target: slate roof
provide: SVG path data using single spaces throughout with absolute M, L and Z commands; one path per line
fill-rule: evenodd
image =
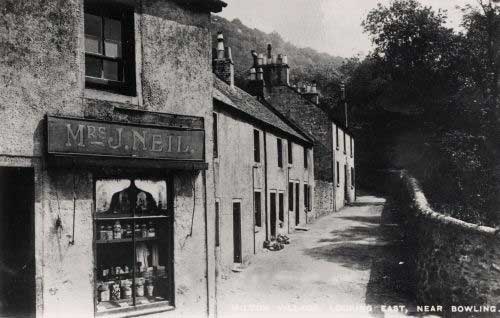
M 219 0 L 173 0 L 181 5 L 185 5 L 194 8 L 203 10 L 207 10 L 211 12 L 217 13 L 222 11 L 223 8 L 227 6 L 227 5 L 228 4 L 223 1 Z
M 311 144 L 311 141 L 302 133 L 293 128 L 270 109 L 260 102 L 254 97 L 236 86 L 231 87 L 214 75 L 214 83 L 213 98 L 221 102 L 225 105 L 245 114 L 260 122 L 273 127 L 281 131 L 281 132 L 299 139 L 304 142 Z

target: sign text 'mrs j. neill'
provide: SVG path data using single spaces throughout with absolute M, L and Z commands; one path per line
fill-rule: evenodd
M 159 127 L 147 127 L 135 125 L 54 117 L 48 116 L 48 153 L 55 154 L 88 155 L 126 157 L 152 159 L 199 160 L 203 160 L 204 132 L 199 130 L 175 130 Z

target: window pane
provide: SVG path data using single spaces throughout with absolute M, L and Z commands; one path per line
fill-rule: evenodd
M 102 74 L 102 62 L 103 61 L 98 58 L 97 58 L 86 56 L 85 61 L 85 75 L 88 76 L 94 77 L 101 78 Z
M 84 24 L 85 32 L 85 52 L 89 52 L 102 54 L 101 39 L 101 25 L 102 21 L 101 17 L 85 13 L 85 19 Z
M 104 28 L 105 50 L 105 55 L 111 57 L 121 57 L 121 21 L 107 18 L 104 18 Z
M 106 79 L 118 81 L 120 80 L 118 72 L 118 62 L 104 60 L 103 63 L 103 68 L 104 72 L 103 73 L 103 77 Z

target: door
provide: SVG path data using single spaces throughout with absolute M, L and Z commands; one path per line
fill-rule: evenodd
M 233 236 L 234 258 L 234 262 L 237 263 L 241 263 L 242 261 L 241 235 L 241 202 L 233 202 Z
M 348 187 L 348 172 L 347 165 L 344 165 L 344 202 L 347 204 L 349 202 Z
M 0 317 L 35 317 L 35 286 L 34 215 L 34 171 L 30 168 L 0 168 Z
M 295 201 L 296 199 L 295 208 L 295 216 L 296 226 L 300 224 L 300 185 L 301 184 L 297 183 L 295 185 Z
M 276 193 L 270 193 L 270 230 L 271 236 L 276 236 Z

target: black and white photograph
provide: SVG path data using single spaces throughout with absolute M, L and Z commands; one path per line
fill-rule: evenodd
M 500 317 L 500 0 L 0 0 L 0 318 L 404 318 L 487 318 Z

